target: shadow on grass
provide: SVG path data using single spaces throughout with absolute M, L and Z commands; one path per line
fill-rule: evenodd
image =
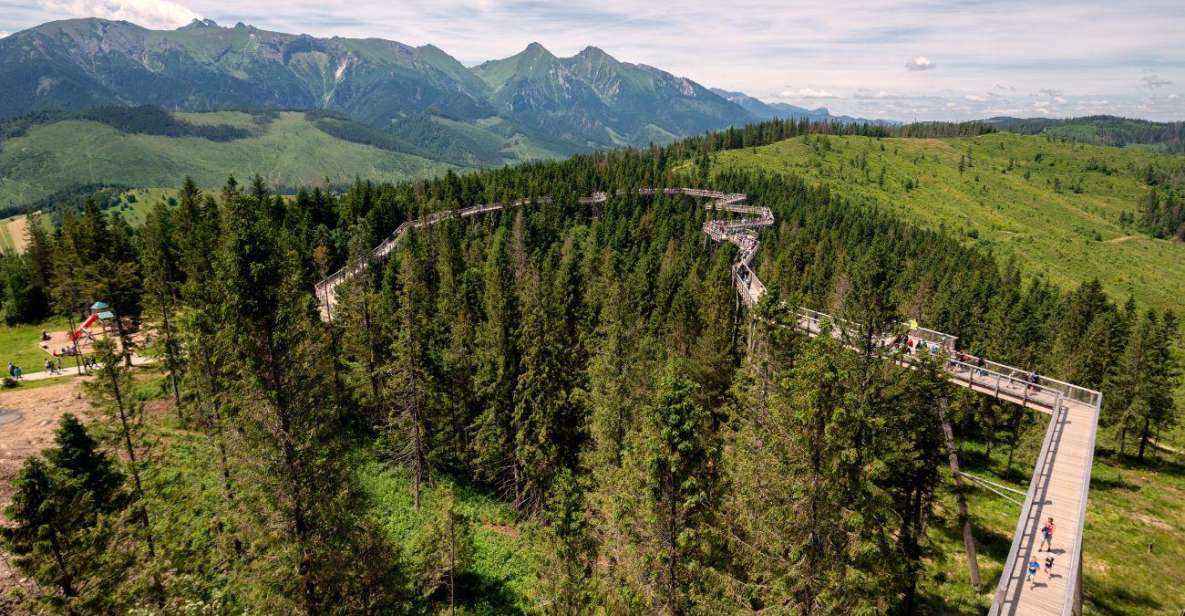
M 1165 607 L 1157 600 L 1139 591 L 1130 588 L 1101 582 L 1088 576 L 1084 589 L 1084 602 L 1091 605 L 1096 609 L 1088 611 L 1106 614 L 1131 614 L 1134 607 L 1150 613 L 1162 611 Z
M 1123 491 L 1131 493 L 1139 492 L 1141 488 L 1137 485 L 1132 484 L 1124 481 L 1122 477 L 1110 478 L 1095 475 L 1091 477 L 1090 489 L 1093 491 Z
M 961 465 L 967 469 L 986 469 L 1003 479 L 1020 483 L 1027 487 L 1030 477 L 1032 463 L 1021 462 L 1021 452 L 1018 451 L 1010 468 L 1006 469 L 1003 463 L 1006 459 L 1006 455 L 999 461 L 987 456 L 986 451 L 974 449 L 960 450 L 958 454 Z M 999 456 L 1001 451 L 1006 451 L 1006 449 L 997 449 L 993 453 Z
M 975 515 L 971 514 L 973 530 L 977 552 L 998 562 L 1003 562 L 1006 558 L 1011 547 L 1012 536 L 993 532 L 975 524 Z M 941 532 L 946 538 L 961 547 L 963 539 L 961 527 L 954 518 L 939 525 Z
M 1127 448 L 1127 453 L 1122 454 L 1113 446 L 1100 445 L 1096 447 L 1095 457 L 1102 460 L 1111 465 L 1127 470 L 1140 470 L 1153 471 L 1181 477 L 1185 475 L 1185 458 L 1171 453 L 1158 451 L 1149 447 L 1144 459 L 1137 458 L 1135 447 L 1129 444 Z
M 472 614 L 522 615 L 527 613 L 520 607 L 523 602 L 517 594 L 507 587 L 504 581 L 471 573 L 465 573 L 459 578 L 457 603 L 466 608 L 465 613 Z M 447 592 L 444 592 L 442 597 L 435 597 L 447 606 Z

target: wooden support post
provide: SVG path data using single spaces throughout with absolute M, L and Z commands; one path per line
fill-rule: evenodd
M 1081 540 L 1078 547 L 1077 572 L 1073 599 L 1072 616 L 1082 616 L 1082 595 L 1083 573 L 1082 569 L 1083 555 Z M 1182 615 L 1185 616 L 1185 611 Z
M 969 575 L 972 586 L 977 593 L 981 591 L 981 582 L 977 559 L 977 554 L 966 499 L 964 492 L 952 429 L 946 411 L 947 399 L 944 395 L 940 400 L 938 410 L 948 454 L 954 487 L 959 509 L 959 519 L 962 525 L 963 537 L 969 569 Z

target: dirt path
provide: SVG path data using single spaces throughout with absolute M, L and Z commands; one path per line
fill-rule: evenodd
M 66 383 L 31 389 L 19 389 L 0 393 L 0 512 L 8 505 L 13 491 L 12 483 L 25 459 L 52 444 L 54 431 L 61 416 L 68 412 L 81 416 L 87 415 L 90 406 L 82 396 L 81 381 L 74 380 Z M 5 597 L 6 592 L 22 584 L 22 580 L 9 569 L 5 558 L 0 557 L 0 613 L 6 613 L 6 609 L 16 609 L 10 604 L 6 604 Z
M 1136 239 L 1140 236 L 1132 235 L 1126 235 L 1106 240 L 1102 243 L 1109 244 L 1116 244 L 1121 243 L 1135 239 Z

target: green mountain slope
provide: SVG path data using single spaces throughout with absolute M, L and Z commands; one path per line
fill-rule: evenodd
M 47 111 L 75 112 L 103 106 L 158 106 L 170 111 L 271 110 L 325 110 L 343 114 L 374 129 L 424 137 L 415 151 L 458 163 L 457 149 L 472 151 L 471 131 L 453 131 L 450 124 L 424 125 L 424 117 L 471 123 L 496 117 L 513 126 L 493 133 L 504 138 L 495 148 L 517 147 L 523 138 L 548 144 L 547 151 L 564 152 L 625 145 L 643 145 L 751 122 L 758 117 L 696 83 L 647 66 L 622 63 L 593 47 L 572 58 L 559 59 L 536 43 L 519 54 L 469 69 L 434 45 L 414 47 L 382 39 L 319 38 L 268 31 L 241 24 L 226 29 L 207 19 L 172 31 L 146 29 L 128 22 L 96 19 L 79 19 L 47 23 L 0 39 L 0 119 Z M 473 153 L 472 163 L 489 165 L 502 162 L 485 150 Z
M 558 58 L 536 42 L 517 55 L 476 66 L 473 71 L 492 89 L 491 99 L 497 111 L 524 125 L 577 142 L 584 142 L 593 147 L 646 144 L 650 142 L 669 142 L 678 137 L 753 121 L 756 116 L 696 83 L 648 66 L 620 62 L 596 47 L 589 47 L 571 58 Z
M 221 143 L 201 138 L 125 133 L 100 122 L 73 119 L 30 127 L 24 136 L 5 141 L 0 149 L 0 207 L 8 208 L 30 203 L 79 184 L 113 184 L 136 187 L 176 187 L 187 174 L 204 187 L 219 187 L 229 173 L 259 173 L 275 186 L 318 184 L 327 178 L 332 182 L 347 182 L 356 177 L 394 180 L 440 173 L 454 165 L 337 138 L 317 128 L 303 113 L 283 112 L 252 136 Z M 225 112 L 214 114 L 178 114 L 192 124 L 249 126 L 252 121 L 249 114 Z
M 435 47 L 415 48 L 391 41 L 317 38 L 265 31 L 240 24 L 229 29 L 210 22 L 196 22 L 174 31 L 149 30 L 127 22 L 82 19 L 47 23 L 0 40 L 0 89 L 8 93 L 0 103 L 0 117 L 50 109 L 77 110 L 100 105 L 152 104 L 180 110 L 201 111 L 234 108 L 310 109 L 327 108 L 347 112 L 365 121 L 379 125 L 428 108 L 454 117 L 475 118 L 489 115 L 483 84 L 452 58 Z
M 1024 134 L 1044 134 L 1069 141 L 1116 146 L 1138 146 L 1164 152 L 1181 154 L 1185 153 L 1185 122 L 1169 122 L 1165 123 L 1103 115 L 1064 119 L 996 117 L 987 120 L 1002 130 Z
M 1057 142 L 1044 138 L 1001 133 L 972 138 L 938 139 L 876 139 L 857 137 L 801 137 L 758 148 L 719 152 L 713 170 L 756 169 L 797 174 L 827 185 L 830 190 L 856 204 L 874 204 L 932 228 L 943 226 L 1006 257 L 1015 257 L 1030 272 L 1043 274 L 1066 289 L 1096 276 L 1115 297 L 1133 296 L 1145 305 L 1183 309 L 1185 299 L 1185 243 L 1154 239 L 1119 221 L 1122 214 L 1135 212 L 1150 191 L 1143 178 L 1147 167 L 1182 170 L 1185 159 L 1142 151 Z

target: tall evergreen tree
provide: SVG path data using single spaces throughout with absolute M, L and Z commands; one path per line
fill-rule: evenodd
M 184 420 L 180 390 L 181 352 L 175 329 L 178 289 L 181 275 L 174 243 L 175 234 L 170 213 L 163 202 L 158 202 L 148 215 L 141 233 L 142 251 L 142 268 L 145 304 L 154 318 L 159 319 L 158 326 L 159 346 L 155 349 L 162 359 L 167 372 L 176 410 L 180 419 Z
M 74 614 L 99 613 L 114 609 L 114 587 L 121 581 L 119 573 L 124 564 L 118 552 L 112 548 L 114 514 L 119 512 L 123 504 L 121 492 L 122 477 L 85 428 L 73 415 L 64 415 L 55 434 L 56 447 L 44 451 L 45 458 L 37 456 L 27 459 L 13 484 L 13 500 L 4 513 L 13 525 L 0 528 L 0 545 L 16 557 L 11 561 L 17 569 L 51 591 L 41 596 L 39 602 L 54 613 Z

